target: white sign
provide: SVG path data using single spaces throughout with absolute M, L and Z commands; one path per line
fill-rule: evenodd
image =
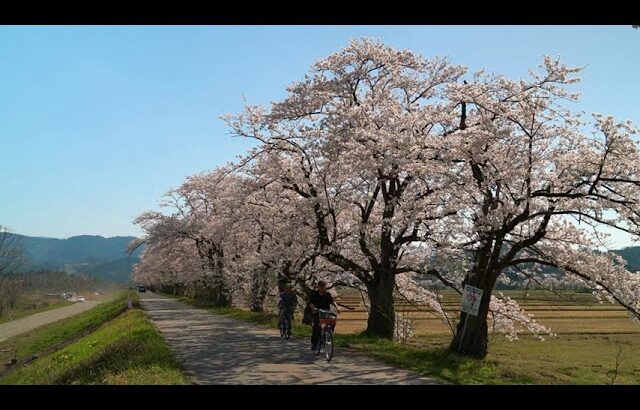
M 483 290 L 469 285 L 465 285 L 464 292 L 462 298 L 461 307 L 461 311 L 472 315 L 477 316 L 479 308 L 480 303 L 482 298 Z

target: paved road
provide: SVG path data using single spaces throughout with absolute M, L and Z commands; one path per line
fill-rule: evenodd
M 395 368 L 368 357 L 349 351 L 338 349 L 331 362 L 327 363 L 323 356 L 316 357 L 310 349 L 309 341 L 296 338 L 286 341 L 280 338 L 278 330 L 245 323 L 201 309 L 194 308 L 170 298 L 151 293 L 140 294 L 142 304 L 194 384 L 441 384 L 438 380 L 422 377 L 415 373 Z
M 72 305 L 50 310 L 0 324 L 0 342 L 15 336 L 29 331 L 41 326 L 72 316 L 87 310 L 101 303 L 96 301 L 85 301 L 76 303 Z

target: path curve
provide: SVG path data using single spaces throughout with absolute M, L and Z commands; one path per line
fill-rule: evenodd
M 76 302 L 75 304 L 59 308 L 49 310 L 18 319 L 0 324 L 0 342 L 47 324 L 70 317 L 92 308 L 101 303 L 97 301 L 86 301 L 84 302 Z
M 141 303 L 194 384 L 444 384 L 440 380 L 424 377 L 410 371 L 402 370 L 355 352 L 337 349 L 335 357 L 328 364 L 322 355 L 318 357 L 311 351 L 308 340 L 293 337 L 288 341 L 281 339 L 278 330 L 246 323 L 189 306 L 176 300 L 149 292 L 141 295 Z

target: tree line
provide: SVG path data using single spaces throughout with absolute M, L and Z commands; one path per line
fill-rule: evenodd
M 222 116 L 233 136 L 254 141 L 254 146 L 235 161 L 186 179 L 182 185 L 169 191 L 161 202 L 165 212 L 147 211 L 134 220 L 146 234 L 129 245 L 132 250 L 145 243 L 145 251 L 133 274 L 137 281 L 208 299 L 219 306 L 243 305 L 260 312 L 268 294 L 278 281 L 288 280 L 302 296 L 319 280 L 359 291 L 368 310 L 367 334 L 391 339 L 397 317 L 393 302 L 399 297 L 430 307 L 447 321 L 440 294 L 442 287 L 462 294 L 466 284 L 483 290 L 478 316 L 461 313 L 452 333 L 451 351 L 482 358 L 487 354 L 488 320 L 493 320 L 493 329 L 513 338 L 525 330 L 541 338 L 552 331 L 539 324 L 512 299 L 492 293 L 496 285 L 522 280 L 550 290 L 565 286 L 587 287 L 601 300 L 625 306 L 634 320 L 640 319 L 640 278 L 627 270 L 621 257 L 597 251 L 608 242 L 602 226 L 640 236 L 640 155 L 634 137 L 639 133 L 634 123 L 599 114 L 588 116 L 572 108 L 579 99 L 573 88 L 581 70 L 547 56 L 526 78 L 516 79 L 483 71 L 473 73 L 445 58 L 429 58 L 364 38 L 315 63 L 301 80 L 288 87 L 286 97 L 267 106 L 247 105 L 241 113 Z

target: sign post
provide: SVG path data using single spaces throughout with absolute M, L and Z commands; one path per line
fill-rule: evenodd
M 477 316 L 479 308 L 480 303 L 482 298 L 483 290 L 469 285 L 465 285 L 461 305 L 461 312 L 466 313 L 463 326 L 462 334 L 460 340 L 459 346 L 459 350 L 461 350 L 462 343 L 466 331 L 468 316 L 469 315 Z

